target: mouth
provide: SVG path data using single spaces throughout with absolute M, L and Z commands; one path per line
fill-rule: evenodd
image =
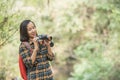
M 35 36 L 37 35 L 34 33 L 30 35 Z

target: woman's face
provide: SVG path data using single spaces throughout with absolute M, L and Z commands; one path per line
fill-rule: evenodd
M 29 22 L 27 26 L 27 31 L 29 38 L 33 38 L 36 37 L 37 32 L 36 29 L 36 28 L 32 22 Z

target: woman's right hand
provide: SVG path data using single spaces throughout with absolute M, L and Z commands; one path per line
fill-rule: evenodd
M 34 50 L 37 51 L 39 50 L 37 38 L 38 37 L 34 37 L 33 40 L 34 46 Z

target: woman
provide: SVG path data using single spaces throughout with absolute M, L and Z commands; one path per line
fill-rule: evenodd
M 42 46 L 40 43 L 37 39 L 37 32 L 35 24 L 30 20 L 24 20 L 20 25 L 20 39 L 21 43 L 19 49 L 19 53 L 22 58 L 24 63 L 26 67 L 27 73 L 27 79 L 30 80 L 53 80 L 53 75 L 50 64 L 49 65 L 49 61 L 51 61 L 54 59 L 54 55 L 52 51 L 50 46 L 50 42 L 45 40 L 44 39 Z M 23 42 L 27 42 L 30 46 L 32 50 L 29 50 Z

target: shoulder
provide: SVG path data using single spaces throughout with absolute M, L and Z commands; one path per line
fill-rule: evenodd
M 27 49 L 25 45 L 22 43 L 20 43 L 19 48 L 19 52 L 22 52 L 26 50 Z
M 21 42 L 19 47 L 22 48 L 26 48 L 30 46 L 30 43 L 28 42 Z
M 19 46 L 19 48 L 25 48 L 25 45 L 21 42 Z
M 19 48 L 21 51 L 28 50 L 26 51 L 31 50 L 31 46 L 29 42 L 21 42 L 20 46 L 19 47 Z
M 19 54 L 23 55 L 24 54 L 28 54 L 29 53 L 29 49 L 27 48 L 26 48 L 25 44 L 21 43 L 19 47 Z

